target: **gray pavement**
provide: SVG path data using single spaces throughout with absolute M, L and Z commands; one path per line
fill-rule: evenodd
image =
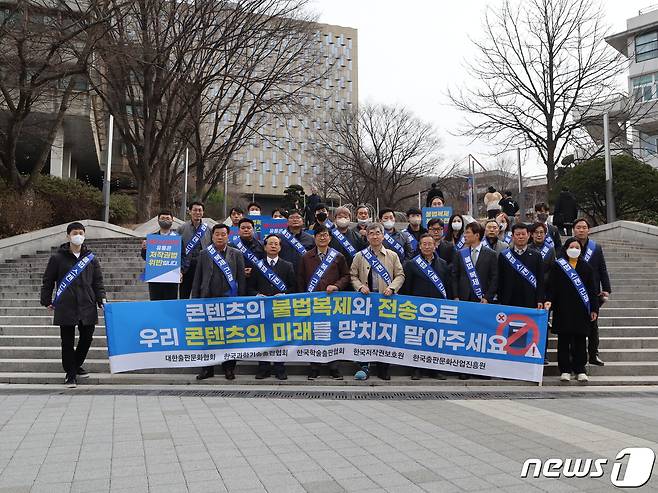
M 105 492 L 301 492 L 324 493 L 340 492 L 549 491 L 613 491 L 610 475 L 616 454 L 625 447 L 649 447 L 658 453 L 658 395 L 643 387 L 641 392 L 603 397 L 587 396 L 588 391 L 551 398 L 501 399 L 404 400 L 243 398 L 187 395 L 131 395 L 131 388 L 124 388 L 120 395 L 106 395 L 87 386 L 84 393 L 46 387 L 0 386 L 0 492 Z M 608 458 L 602 478 L 519 478 L 522 465 L 527 458 Z M 641 491 L 658 491 L 657 470 Z

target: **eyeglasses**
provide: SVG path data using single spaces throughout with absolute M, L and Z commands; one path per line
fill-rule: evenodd
M 434 232 L 442 232 L 442 228 L 429 228 L 429 231 Z

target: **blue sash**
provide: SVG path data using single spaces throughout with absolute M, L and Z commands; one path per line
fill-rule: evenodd
M 374 271 L 389 285 L 392 283 L 392 279 L 390 275 L 386 269 L 376 257 L 370 248 L 366 248 L 361 251 L 361 253 L 371 266 Z
M 503 241 L 509 245 L 511 244 L 512 236 L 512 235 L 511 231 L 507 231 L 509 232 L 506 232 L 503 238 Z
M 493 251 L 495 251 L 494 245 L 493 247 L 487 237 L 485 237 L 483 243 L 482 241 L 482 245 L 483 245 Z
M 591 307 L 589 297 L 585 286 L 577 272 L 572 267 L 566 259 L 562 258 L 555 259 L 567 276 L 571 281 L 579 294 L 588 314 L 591 313 Z
M 306 248 L 302 245 L 288 229 L 284 229 L 278 230 L 272 230 L 272 233 L 282 236 L 298 253 L 298 254 L 303 256 L 307 252 Z
M 552 246 L 548 241 L 550 237 L 548 236 L 547 236 L 545 241 L 540 250 L 540 253 L 542 257 L 542 259 L 546 259 L 546 257 Z M 551 243 L 553 243 L 552 241 L 551 239 Z
M 307 290 L 309 292 L 313 292 L 325 272 L 336 257 L 338 253 L 335 249 L 329 248 L 326 254 L 324 260 L 320 264 L 311 277 Z
M 591 258 L 592 257 L 597 245 L 595 241 L 591 239 L 589 239 L 585 253 L 583 256 L 584 260 L 588 263 L 590 262 Z
M 470 254 L 470 248 L 466 247 L 459 250 L 459 252 L 464 262 L 465 267 L 472 289 L 476 296 L 481 300 L 483 297 L 482 287 Z
M 431 265 L 426 262 L 421 256 L 422 255 L 417 255 L 413 260 L 416 264 L 437 289 L 441 293 L 446 300 L 447 298 L 447 293 L 441 279 Z
M 211 243 L 206 249 L 212 259 L 224 274 L 228 283 L 230 287 L 230 295 L 228 296 L 234 297 L 238 295 L 238 287 L 233 275 L 230 269 L 229 265 L 222 256 L 220 252 L 219 253 Z
M 188 256 L 200 241 L 203 236 L 208 228 L 207 224 L 202 222 L 200 226 L 197 229 L 194 235 L 187 244 L 185 248 L 185 256 Z
M 513 255 L 511 249 L 507 249 L 501 253 L 503 256 L 520 275 L 535 289 L 537 288 L 537 280 L 534 274 L 519 260 Z
M 406 230 L 402 231 L 402 233 L 407 236 L 411 244 L 412 249 L 414 252 L 417 251 L 418 247 L 418 242 L 415 238 L 408 230 Z
M 403 246 L 393 238 L 390 234 L 385 231 L 384 234 L 384 239 L 388 245 L 400 255 L 402 259 L 404 259 L 406 255 L 406 253 Z
M 252 265 L 257 268 L 270 283 L 282 293 L 287 291 L 287 287 L 283 280 L 276 275 L 262 260 L 257 258 L 255 254 L 242 243 L 239 237 L 234 237 L 234 245 Z
M 464 247 L 465 241 L 463 234 L 458 241 L 459 242 L 455 243 L 455 247 L 457 250 L 461 250 Z
M 553 238 L 550 235 L 550 230 L 548 230 L 548 225 L 547 228 L 547 232 L 545 240 L 545 244 L 546 244 L 550 247 L 554 248 L 555 246 Z
M 64 276 L 57 284 L 56 294 L 52 304 L 55 305 L 63 293 L 70 285 L 94 259 L 95 255 L 90 252 L 90 253 L 78 261 Z
M 343 247 L 351 257 L 355 256 L 357 252 L 356 250 L 346 237 L 340 232 L 330 220 L 325 221 L 325 225 L 331 233 Z

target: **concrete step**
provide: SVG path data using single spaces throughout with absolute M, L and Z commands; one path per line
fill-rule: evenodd
M 148 300 L 148 286 L 138 287 L 127 286 L 123 289 L 108 289 L 106 286 L 106 291 L 107 299 L 112 301 L 119 300 Z M 19 287 L 15 289 L 0 291 L 0 300 L 31 297 L 39 294 L 39 289 L 23 289 Z
M 9 325 L 48 325 L 52 323 L 53 317 L 52 315 L 43 314 L 45 315 L 15 315 L 11 316 L 5 315 L 0 315 L 0 326 Z M 104 325 L 104 317 L 100 316 L 99 319 L 99 325 Z
M 630 310 L 635 310 L 635 307 L 640 308 L 658 308 L 658 298 L 654 299 L 617 299 L 617 293 L 615 292 L 612 296 L 608 302 L 606 302 L 602 310 L 614 309 L 619 308 L 627 308 Z
M 648 337 L 600 337 L 600 348 L 611 349 L 658 349 L 658 337 L 652 336 Z M 548 344 L 549 349 L 557 349 L 557 338 L 550 338 Z M 0 335 L 0 343 L 1 345 L 3 340 Z M 56 342 L 59 343 L 59 337 Z
M 60 348 L 61 340 L 59 334 L 59 329 L 52 329 L 39 334 L 26 334 L 0 335 L 0 346 L 6 349 L 9 347 L 33 348 L 38 347 L 55 347 Z M 94 333 L 93 347 L 102 349 L 107 357 L 107 341 L 105 335 L 99 335 Z
M 600 312 L 600 318 L 617 317 L 626 317 L 630 316 L 637 317 L 658 317 L 658 308 L 652 308 L 635 306 L 631 306 L 620 308 L 612 308 L 608 306 L 606 302 Z
M 601 367 L 590 365 L 589 372 L 592 377 L 603 376 L 658 376 L 658 361 L 626 362 L 614 361 L 606 362 L 605 366 Z M 559 375 L 559 370 L 556 362 L 551 362 L 551 364 L 545 367 L 544 375 L 551 376 L 555 376 Z
M 648 326 L 655 327 L 658 334 L 658 317 L 639 316 L 641 317 L 629 316 L 612 317 L 608 316 L 601 316 L 598 323 L 599 327 L 606 327 L 617 326 L 621 327 L 628 326 Z M 2 320 L 1 316 L 0 320 Z
M 600 337 L 652 337 L 658 335 L 658 327 L 654 326 L 599 326 Z
M 607 364 L 610 362 L 654 362 L 658 364 L 658 348 L 613 348 L 601 345 L 599 350 L 601 359 Z M 548 352 L 550 362 L 551 361 L 557 361 L 557 349 L 550 348 Z

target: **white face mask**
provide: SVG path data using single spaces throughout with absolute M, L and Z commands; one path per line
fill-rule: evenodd
M 71 243 L 77 246 L 78 246 L 82 245 L 85 239 L 85 236 L 83 235 L 75 235 L 70 237 L 72 238 L 70 239 Z
M 451 227 L 454 231 L 458 231 L 461 230 L 462 226 L 462 222 L 453 222 Z
M 335 220 L 336 225 L 340 228 L 343 228 L 348 226 L 350 222 L 349 219 L 341 217 Z
M 371 220 L 369 218 L 365 219 L 358 218 L 357 220 L 359 224 L 366 224 L 371 222 Z
M 385 229 L 392 229 L 394 226 L 395 223 L 396 222 L 388 220 L 390 221 L 385 221 L 382 223 Z
M 261 212 L 260 210 L 254 210 L 249 212 L 249 215 L 254 216 L 258 216 L 262 213 Z
M 421 218 L 417 216 L 415 216 L 409 218 L 409 223 L 412 225 L 420 225 L 421 223 Z
M 575 259 L 579 257 L 581 253 L 581 249 L 579 248 L 574 247 L 566 249 L 567 254 L 571 259 Z

